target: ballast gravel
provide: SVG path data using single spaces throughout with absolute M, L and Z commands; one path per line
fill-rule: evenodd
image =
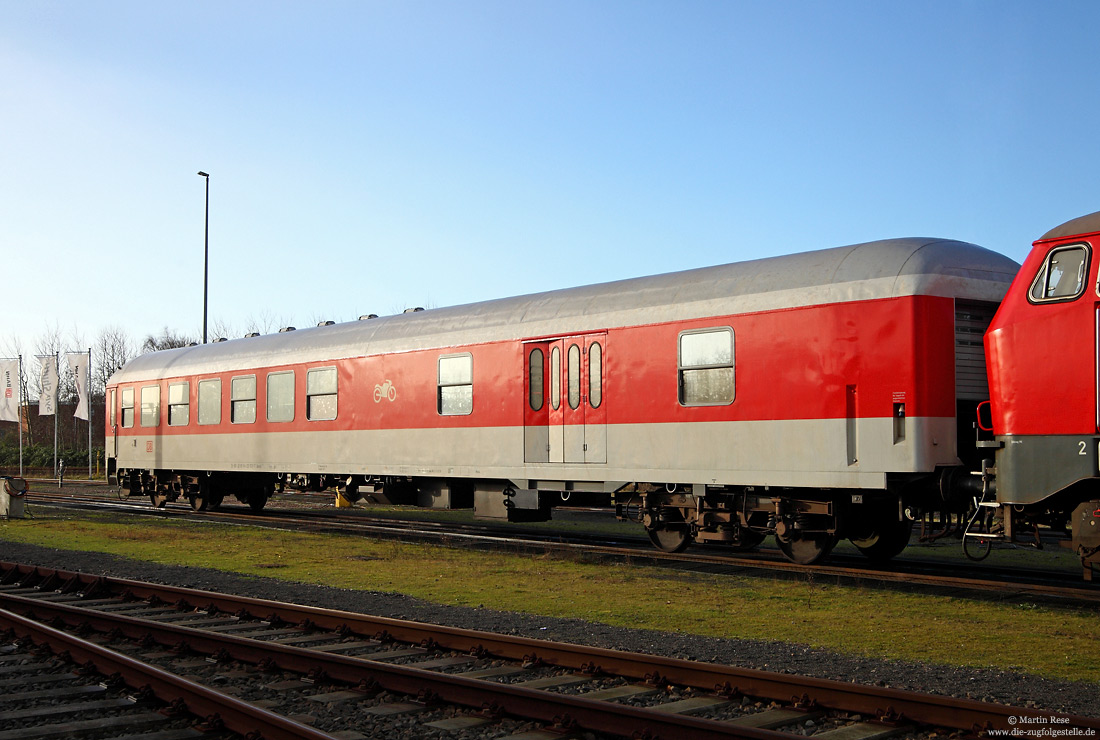
M 394 618 L 642 653 L 874 685 L 1100 717 L 1100 684 L 1055 680 L 1001 670 L 963 668 L 844 655 L 796 644 L 740 639 L 720 639 L 649 630 L 634 630 L 574 619 L 559 619 L 477 608 L 438 605 L 399 594 L 357 591 L 230 574 L 208 569 L 151 564 L 94 552 L 72 552 L 4 541 L 0 559 L 58 569 L 155 582 Z M 1013 635 L 974 634 L 975 641 L 1002 640 L 1009 646 Z M 926 639 L 934 643 L 937 637 L 930 633 Z

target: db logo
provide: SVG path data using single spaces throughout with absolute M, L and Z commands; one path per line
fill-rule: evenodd
M 5 390 L 5 398 L 12 398 L 13 396 L 13 391 L 10 387 Z
M 146 452 L 148 453 L 152 453 L 153 451 L 153 442 L 151 441 L 147 441 L 146 444 Z

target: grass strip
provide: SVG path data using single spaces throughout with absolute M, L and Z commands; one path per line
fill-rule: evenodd
M 627 564 L 593 564 L 562 557 L 479 552 L 436 546 L 175 520 L 143 520 L 138 527 L 101 515 L 39 512 L 37 519 L 0 522 L 0 539 L 61 549 L 94 551 L 163 564 L 210 568 L 228 572 L 366 591 L 396 592 L 442 604 L 506 610 L 553 617 L 576 618 L 629 628 L 644 628 L 716 637 L 782 641 L 870 657 L 1004 669 L 1073 680 L 1100 681 L 1100 625 L 1093 610 L 1022 603 L 1012 604 L 799 581 L 709 575 L 645 569 Z

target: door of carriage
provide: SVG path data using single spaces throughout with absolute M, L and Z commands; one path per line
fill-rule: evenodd
M 529 462 L 574 463 L 606 463 L 606 410 L 604 402 L 604 386 L 606 359 L 606 332 L 525 343 L 525 378 L 527 390 L 525 404 L 525 460 Z

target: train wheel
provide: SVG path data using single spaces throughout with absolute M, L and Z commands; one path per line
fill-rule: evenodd
M 677 553 L 683 551 L 689 545 L 692 540 L 689 527 L 678 510 L 672 509 L 664 511 L 661 522 L 654 522 L 654 526 L 646 529 L 652 543 L 660 550 L 671 553 Z
M 786 557 L 793 562 L 805 565 L 816 563 L 830 553 L 838 539 L 836 535 L 824 532 L 802 533 L 796 532 L 794 537 L 783 539 L 776 537 L 777 545 Z
M 167 501 L 167 496 L 162 494 L 153 493 L 149 495 L 151 503 L 154 508 L 165 508 Z
M 215 510 L 219 508 L 223 500 L 224 493 L 220 485 L 219 485 L 208 476 L 204 476 L 199 479 L 199 486 L 198 497 L 201 501 L 197 507 L 195 498 L 191 498 L 191 505 L 196 510 Z
M 208 507 L 208 499 L 201 494 L 193 494 L 188 496 L 190 504 L 193 510 L 198 511 L 205 511 Z
M 908 544 L 912 530 L 913 522 L 906 518 L 899 521 L 880 522 L 869 536 L 862 538 L 854 538 L 850 540 L 862 554 L 873 561 L 882 562 L 889 560 L 903 551 Z

